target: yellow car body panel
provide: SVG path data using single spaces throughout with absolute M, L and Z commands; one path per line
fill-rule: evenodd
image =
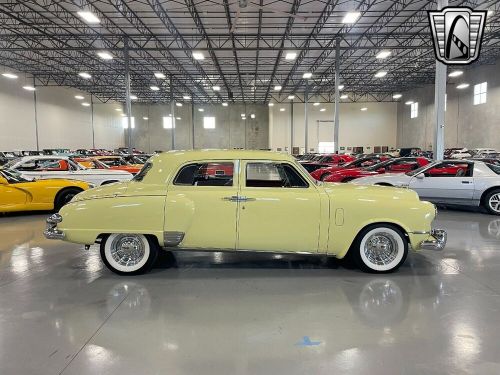
M 218 150 L 201 150 L 197 151 L 173 151 L 156 155 L 149 162 L 152 168 L 138 181 L 112 184 L 79 194 L 72 202 L 61 209 L 62 220 L 56 228 L 63 232 L 65 240 L 85 244 L 93 244 L 100 235 L 114 233 L 139 233 L 154 235 L 161 246 L 171 245 L 166 239 L 171 234 L 181 233 L 183 237 L 176 247 L 183 249 L 199 249 L 312 253 L 328 254 L 340 258 L 344 257 L 359 232 L 368 225 L 378 223 L 391 223 L 400 227 L 407 235 L 410 243 L 414 249 L 419 248 L 421 242 L 430 238 L 431 224 L 435 216 L 435 207 L 430 203 L 420 201 L 417 194 L 412 190 L 378 186 L 359 186 L 351 184 L 317 184 L 291 155 L 264 151 Z M 294 167 L 308 184 L 308 188 L 258 188 L 245 186 L 246 176 L 246 165 L 252 161 L 286 163 Z M 181 167 L 192 162 L 225 162 L 234 162 L 233 186 L 203 186 L 177 185 L 172 182 Z M 233 201 L 234 196 L 249 198 L 247 201 Z
M 50 210 L 54 209 L 54 205 L 57 194 L 63 189 L 72 187 L 84 190 L 89 189 L 89 184 L 82 181 L 62 179 L 52 179 L 13 183 L 9 183 L 5 178 L 0 177 L 0 212 L 30 211 L 39 210 Z

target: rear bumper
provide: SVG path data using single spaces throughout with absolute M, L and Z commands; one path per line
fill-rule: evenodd
M 44 232 L 44 236 L 48 239 L 52 239 L 61 240 L 65 238 L 65 236 L 63 232 L 57 229 L 57 224 L 61 222 L 63 220 L 62 219 L 61 215 L 57 214 L 57 213 L 52 215 L 46 220 L 47 225 L 46 229 Z
M 421 242 L 420 246 L 422 249 L 435 250 L 439 251 L 443 249 L 445 247 L 447 240 L 447 234 L 445 230 L 441 229 L 433 229 L 430 234 L 429 238 Z

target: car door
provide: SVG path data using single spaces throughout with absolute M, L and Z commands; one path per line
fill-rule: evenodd
M 473 198 L 474 188 L 473 167 L 473 163 L 467 163 L 463 161 L 452 162 L 448 161 L 444 161 L 433 165 L 428 169 L 423 171 L 423 179 L 415 176 L 410 180 L 409 187 L 417 192 L 421 198 L 443 203 L 465 203 Z
M 222 160 L 214 161 L 206 161 L 190 162 L 181 166 L 176 173 L 174 179 L 169 183 L 165 206 L 165 239 L 175 242 L 175 237 L 183 238 L 179 246 L 184 248 L 227 249 L 234 250 L 236 246 L 237 224 L 237 212 L 238 206 L 235 198 L 238 194 L 238 175 L 233 171 L 238 170 L 238 162 L 231 160 Z
M 283 162 L 246 160 L 241 163 L 238 221 L 238 250 L 274 251 L 279 252 L 317 252 L 321 217 L 320 212 L 320 194 L 315 185 L 310 183 L 291 163 Z

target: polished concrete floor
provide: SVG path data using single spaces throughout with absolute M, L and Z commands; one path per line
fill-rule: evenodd
M 424 251 L 412 254 L 398 273 L 389 275 L 368 275 L 319 258 L 187 253 L 176 254 L 177 263 L 170 267 L 167 260 L 150 274 L 137 277 L 118 277 L 103 267 L 96 249 L 85 251 L 81 246 L 42 239 L 45 215 L 28 214 L 0 217 L 0 375 L 59 374 L 288 374 L 475 374 L 500 374 L 500 218 L 473 212 L 447 210 L 441 212 L 435 225 L 448 229 L 449 243 L 443 253 Z

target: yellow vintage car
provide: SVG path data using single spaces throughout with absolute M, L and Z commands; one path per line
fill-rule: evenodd
M 45 210 L 58 210 L 67 203 L 77 194 L 92 187 L 90 184 L 82 181 L 62 179 L 28 180 L 22 177 L 20 173 L 12 170 L 0 169 L 0 212 L 28 211 Z
M 364 270 L 372 272 L 388 272 L 396 270 L 405 260 L 410 246 L 414 249 L 424 248 L 443 249 L 447 234 L 442 230 L 431 230 L 431 224 L 437 214 L 434 204 L 421 201 L 416 193 L 407 189 L 378 186 L 358 186 L 351 184 L 325 184 L 315 181 L 290 155 L 265 151 L 218 150 L 199 150 L 195 151 L 172 151 L 153 156 L 131 181 L 101 187 L 79 194 L 57 214 L 47 218 L 46 237 L 88 245 L 99 242 L 102 260 L 111 271 L 120 274 L 139 274 L 151 269 L 160 250 L 254 251 L 281 253 L 314 254 L 339 258 L 350 257 Z

